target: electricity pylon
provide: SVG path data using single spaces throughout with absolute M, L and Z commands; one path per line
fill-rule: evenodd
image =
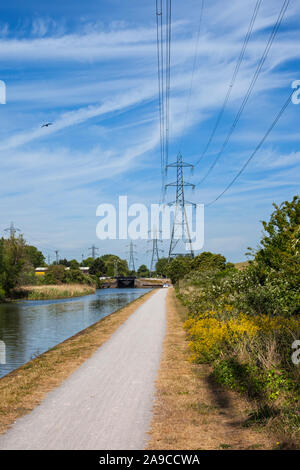
M 13 222 L 11 222 L 10 227 L 9 227 L 3 230 L 6 232 L 9 232 L 10 234 L 10 238 L 14 238 L 15 235 L 18 230 L 20 233 L 20 229 L 15 227 Z
M 88 249 L 91 250 L 92 254 L 92 258 L 95 259 L 96 253 L 98 250 L 98 249 L 95 245 L 91 245 L 93 246 Z
M 118 276 L 118 264 L 116 259 L 114 262 L 114 278 L 117 278 Z
M 158 247 L 158 242 L 163 242 L 157 236 L 157 232 L 155 229 L 153 232 L 153 238 L 148 242 L 152 242 L 152 250 L 147 250 L 149 253 L 150 251 L 152 252 L 150 268 L 150 273 L 152 273 L 155 269 L 156 264 L 159 259 L 159 252 L 163 252 L 163 250 L 159 248 Z
M 129 261 L 128 265 L 129 271 L 135 271 L 135 259 L 134 255 L 135 253 L 134 248 L 135 246 L 131 240 L 129 247 Z
M 56 258 L 56 264 L 58 264 L 59 260 L 59 255 L 58 257 L 59 251 L 57 250 L 55 250 Z
M 168 205 L 175 205 L 175 211 L 171 236 L 168 258 L 169 259 L 179 254 L 174 251 L 180 239 L 184 240 L 184 237 L 189 245 L 189 253 L 192 258 L 194 255 L 188 222 L 186 214 L 186 204 L 194 206 L 194 204 L 185 200 L 184 191 L 184 187 L 190 187 L 194 190 L 195 185 L 184 181 L 183 172 L 184 167 L 193 169 L 193 165 L 183 161 L 182 155 L 179 151 L 176 162 L 168 164 L 166 168 L 176 168 L 177 172 L 177 177 L 176 181 L 165 185 L 165 188 L 170 187 L 176 187 L 176 200 Z

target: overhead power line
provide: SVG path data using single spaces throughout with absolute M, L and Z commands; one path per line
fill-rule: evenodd
M 165 163 L 165 151 L 164 147 L 165 143 L 164 134 L 164 104 L 163 85 L 164 81 L 163 72 L 163 51 L 162 47 L 163 39 L 162 16 L 162 0 L 156 0 L 156 13 L 157 35 L 157 53 L 158 75 L 158 90 L 159 110 L 160 138 L 161 167 L 162 187 L 164 189 L 164 179 L 165 169 L 164 171 Z
M 194 78 L 196 67 L 198 60 L 198 52 L 200 36 L 203 15 L 204 5 L 204 0 L 202 0 L 200 11 L 200 15 L 198 24 L 198 28 L 195 46 L 195 49 L 193 63 L 191 79 L 191 81 L 187 97 L 187 104 L 184 117 L 183 129 L 181 138 L 179 146 L 179 152 L 181 151 L 186 129 L 187 122 L 187 118 L 190 111 L 190 107 L 191 101 L 192 91 L 194 80 Z
M 159 121 L 160 133 L 161 174 L 162 182 L 162 200 L 164 197 L 164 184 L 166 167 L 168 163 L 169 145 L 169 134 L 170 130 L 169 126 L 170 118 L 170 87 L 171 65 L 171 14 L 172 16 L 171 0 L 165 0 L 165 14 L 163 7 L 163 0 L 156 0 L 156 14 L 157 36 L 157 56 L 158 78 Z
M 243 45 L 238 58 L 227 92 L 222 106 L 220 111 L 217 117 L 215 124 L 205 147 L 201 155 L 194 166 L 198 165 L 203 158 L 206 154 L 215 135 L 217 129 L 221 120 L 228 102 L 238 74 L 250 37 L 252 33 L 253 27 L 260 7 L 262 0 L 257 0 L 254 9 L 250 22 L 246 35 L 244 39 Z
M 171 68 L 170 70 L 171 60 L 171 0 L 166 0 L 166 34 L 165 32 L 166 39 L 165 44 L 166 42 L 166 137 L 165 135 L 166 143 L 166 165 L 168 165 L 169 147 L 169 124 L 170 102 L 170 74 Z
M 206 204 L 206 206 L 210 206 L 223 196 L 225 192 L 227 192 L 230 188 L 235 182 L 242 173 L 253 158 L 262 146 L 273 129 L 281 117 L 291 100 L 291 98 L 294 92 L 294 90 L 293 90 L 278 113 L 270 126 L 265 134 L 256 147 L 237 174 L 221 193 L 212 201 L 210 203 Z
M 258 77 L 272 45 L 281 23 L 284 15 L 289 3 L 289 0 L 285 0 L 283 4 L 276 22 L 273 28 L 270 36 L 266 46 L 258 64 L 248 89 L 241 105 L 237 113 L 233 123 L 218 154 L 206 173 L 202 179 L 195 185 L 197 186 L 201 185 L 205 180 L 211 172 L 215 166 L 217 162 L 223 153 L 234 131 L 239 120 L 248 101 Z

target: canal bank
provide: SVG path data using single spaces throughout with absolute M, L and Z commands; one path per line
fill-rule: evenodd
M 0 433 L 5 432 L 12 423 L 18 418 L 28 413 L 41 403 L 47 393 L 58 386 L 102 345 L 108 340 L 121 324 L 125 322 L 135 310 L 145 302 L 153 293 L 153 291 L 149 291 L 127 305 L 88 327 L 36 358 L 0 379 Z M 66 300 L 65 304 L 71 302 Z
M 31 301 L 25 301 L 0 304 L 0 339 L 6 344 L 6 359 L 4 364 L 0 363 L 0 377 L 21 366 L 84 329 L 139 297 L 148 291 L 135 289 L 112 289 L 110 290 L 98 290 L 94 293 L 85 297 Z

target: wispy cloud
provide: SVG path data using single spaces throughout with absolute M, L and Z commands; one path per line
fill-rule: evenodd
M 68 12 L 63 19 L 39 16 L 32 10 L 32 21 L 16 28 L 7 21 L 0 26 L 0 57 L 8 87 L 8 104 L 0 109 L 0 136 L 1 211 L 3 220 L 15 220 L 33 240 L 35 231 L 44 244 L 61 247 L 78 257 L 82 240 L 95 240 L 95 210 L 100 198 L 111 201 L 124 191 L 139 200 L 156 202 L 160 193 L 160 169 L 157 82 L 155 11 L 143 19 L 125 12 L 122 21 L 108 22 L 87 17 L 83 5 L 80 17 L 88 19 L 68 21 Z M 291 106 L 282 121 L 272 134 L 268 143 L 233 188 L 208 212 L 207 229 L 209 236 L 207 247 L 239 260 L 243 257 L 244 248 L 258 236 L 258 219 L 265 217 L 270 210 L 272 199 L 286 198 L 295 190 L 299 165 L 298 137 L 296 125 L 299 107 Z M 206 2 L 198 58 L 182 150 L 185 158 L 197 159 L 206 142 L 226 93 L 244 38 L 255 2 L 251 0 L 229 2 L 225 10 L 223 1 Z M 300 8 L 297 2 L 291 2 L 284 21 L 227 151 L 204 186 L 191 196 L 198 202 L 209 201 L 224 188 L 245 160 L 270 123 L 293 79 L 297 79 L 300 44 L 299 33 L 294 26 L 300 17 Z M 178 3 L 173 11 L 170 119 L 170 159 L 175 159 L 179 140 L 182 136 L 193 63 L 199 4 L 197 0 L 188 0 L 188 4 Z M 246 91 L 282 3 L 276 0 L 262 4 L 249 45 L 219 131 L 207 157 L 196 171 L 193 181 L 197 181 L 208 167 L 224 138 Z M 255 227 L 251 241 L 247 240 L 251 224 Z M 230 212 L 231 222 L 227 226 L 223 215 Z M 108 5 L 108 17 L 113 18 L 115 11 Z M 46 128 L 39 127 L 46 120 L 54 124 Z M 255 213 L 250 201 L 258 208 Z M 240 236 L 236 234 L 243 223 Z

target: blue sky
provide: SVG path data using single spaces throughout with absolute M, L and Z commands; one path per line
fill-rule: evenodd
M 81 259 L 81 255 L 87 256 L 89 247 L 94 243 L 99 249 L 99 254 L 110 252 L 126 257 L 126 241 L 101 241 L 96 238 L 96 209 L 99 203 L 116 203 L 119 195 L 128 195 L 129 203 L 142 202 L 148 204 L 158 202 L 161 190 L 157 85 L 155 1 L 114 0 L 50 2 L 16 0 L 0 5 L 0 79 L 5 81 L 7 88 L 7 105 L 0 105 L 0 189 L 0 234 L 13 221 L 22 231 L 26 239 L 54 258 L 54 249 L 58 249 L 61 257 Z M 200 6 L 200 1 L 186 0 L 185 2 L 173 1 L 171 92 L 170 111 L 170 161 L 175 159 L 182 139 L 181 151 L 185 160 L 195 164 L 203 150 L 223 101 L 248 27 L 256 0 L 233 0 L 224 7 L 224 0 L 205 0 L 198 58 L 193 84 L 191 104 L 184 133 L 184 119 L 192 72 Z M 300 162 L 299 136 L 299 105 L 290 104 L 278 125 L 236 184 L 215 204 L 205 209 L 205 250 L 223 253 L 231 261 L 242 261 L 248 246 L 256 247 L 262 232 L 260 221 L 268 218 L 272 210 L 272 202 L 280 203 L 298 193 Z M 224 189 L 256 146 L 291 90 L 291 81 L 299 79 L 300 47 L 299 30 L 300 4 L 295 0 L 290 2 L 281 27 L 268 56 L 250 99 L 226 150 L 205 183 L 186 197 L 200 204 L 210 202 Z M 282 0 L 263 0 L 246 53 L 221 124 L 208 153 L 188 179 L 196 184 L 210 165 L 223 142 L 243 98 L 282 4 Z M 150 262 L 146 241 L 136 241 L 137 265 Z M 41 124 L 50 121 L 54 124 L 47 128 L 40 128 Z M 169 172 L 168 181 L 174 180 L 175 175 Z M 168 197 L 172 201 L 175 195 L 169 190 Z

